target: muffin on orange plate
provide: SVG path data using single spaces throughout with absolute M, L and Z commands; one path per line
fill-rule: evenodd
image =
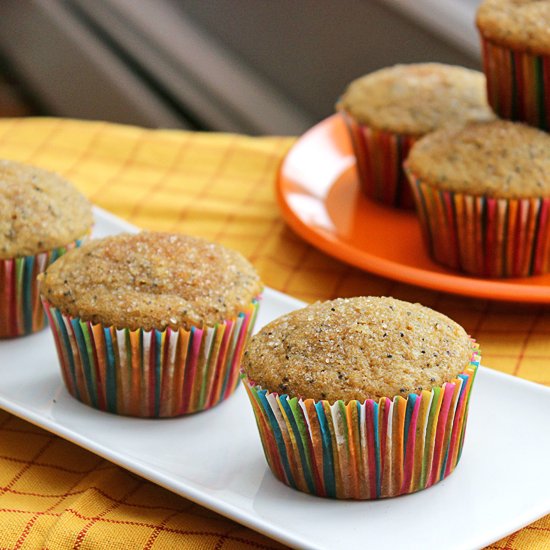
M 200 238 L 175 234 L 145 232 L 137 234 L 125 234 L 92 241 L 68 254 L 49 267 L 40 278 L 40 290 L 54 336 L 64 380 L 68 391 L 79 400 L 98 409 L 124 415 L 147 417 L 170 417 L 204 410 L 218 404 L 233 393 L 239 381 L 240 358 L 255 321 L 262 285 L 252 265 L 238 253 Z
M 9 160 L 0 160 L 0 338 L 9 338 L 29 334 L 42 329 L 45 324 L 45 316 L 41 305 L 36 277 L 51 263 L 68 250 L 79 245 L 90 232 L 93 222 L 91 206 L 84 196 L 67 181 L 57 174 L 29 165 Z
M 252 337 L 243 359 L 245 383 L 254 412 L 267 461 L 274 475 L 284 483 L 301 491 L 321 496 L 345 499 L 374 499 L 411 493 L 431 486 L 451 474 L 460 459 L 464 440 L 470 393 L 480 358 L 477 345 L 459 325 L 444 315 L 423 306 L 385 297 L 358 297 L 317 303 L 278 318 Z
M 462 128 L 444 129 L 426 136 L 414 145 L 406 162 L 406 168 L 414 194 L 424 239 L 433 260 L 445 266 L 471 274 L 486 277 L 523 277 L 550 272 L 550 134 L 523 124 L 500 120 L 486 123 L 471 124 Z
M 489 120 L 495 117 L 487 103 L 485 78 L 482 73 L 461 67 L 435 63 L 399 65 L 379 70 L 361 77 L 350 84 L 337 105 L 345 120 L 351 137 L 360 185 L 366 196 L 380 202 L 397 207 L 412 208 L 413 201 L 402 166 L 413 143 L 426 134 L 448 124 L 461 124 L 474 120 Z
M 524 122 L 550 132 L 550 0 L 484 0 L 478 8 L 476 22 L 481 36 L 484 71 L 487 78 L 488 101 L 499 117 Z

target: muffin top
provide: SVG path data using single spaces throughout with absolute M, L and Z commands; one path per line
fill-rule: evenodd
M 539 55 L 550 55 L 550 0 L 484 0 L 478 9 L 476 20 L 477 25 L 482 35 L 493 42 L 506 47 Z
M 31 255 L 66 245 L 88 233 L 93 223 L 91 207 L 86 198 L 67 181 L 57 174 L 32 166 L 8 160 L 0 160 L 0 260 Z
M 267 390 L 295 397 L 347 401 L 402 396 L 430 389 L 454 378 L 469 365 L 472 354 L 472 342 L 462 327 L 444 315 L 419 304 L 414 304 L 387 297 L 357 297 L 317 303 L 283 316 L 270 323 L 251 339 L 243 359 L 243 369 L 250 380 Z
M 434 63 L 398 65 L 373 72 L 352 82 L 347 89 L 337 107 L 346 111 L 359 122 L 371 126 L 376 129 L 418 136 L 423 135 L 446 124 L 464 123 L 473 120 L 491 120 L 494 115 L 487 103 L 485 76 L 480 72 L 460 67 Z
M 496 198 L 524 198 L 550 196 L 550 135 L 542 131 L 523 124 L 500 120 L 487 123 L 471 124 L 463 128 L 443 129 L 426 136 L 414 144 L 407 160 L 407 168 L 416 176 L 440 189 L 477 195 L 484 195 Z
M 39 279 L 42 294 L 50 304 L 67 314 L 84 320 L 120 328 L 142 329 L 189 328 L 193 326 L 212 326 L 242 312 L 261 291 L 261 283 L 253 267 L 240 253 L 197 237 L 165 233 L 143 232 L 138 234 L 126 234 L 90 241 L 80 248 L 72 250 L 53 263 Z

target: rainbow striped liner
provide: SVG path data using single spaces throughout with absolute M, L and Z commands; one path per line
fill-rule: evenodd
M 550 198 L 500 199 L 441 190 L 421 180 L 409 171 L 409 176 L 414 195 L 423 236 L 431 256 L 438 263 L 467 273 L 485 277 L 525 277 L 550 272 Z
M 258 297 L 246 309 L 235 317 L 211 327 L 184 329 L 149 330 L 108 327 L 68 316 L 44 301 L 44 305 L 54 337 L 64 381 L 69 393 L 82 402 L 101 410 L 123 415 L 143 417 L 171 417 L 200 411 L 213 407 L 231 395 L 239 384 L 239 369 L 243 349 L 253 329 L 259 305 Z
M 518 121 L 522 121 L 545 130 L 550 130 L 550 55 L 537 55 L 500 46 L 482 38 L 483 63 L 487 81 L 488 101 L 495 112 L 502 118 Z
M 456 379 L 418 395 L 412 393 L 406 397 L 381 398 L 378 402 L 370 399 L 362 403 L 354 399 L 346 403 L 341 400 L 330 404 L 327 400 L 300 399 L 269 392 L 247 380 L 246 388 L 252 405 L 267 461 L 274 475 L 290 487 L 319 496 L 343 499 L 375 499 L 411 493 L 427 488 L 448 476 L 456 467 L 462 452 L 471 389 L 480 360 L 478 346 L 474 342 L 471 363 Z
M 402 165 L 417 138 L 410 135 L 378 130 L 359 123 L 346 111 L 342 110 L 341 112 L 351 137 L 352 144 L 356 159 L 357 172 L 362 190 L 367 197 L 390 206 L 409 209 L 414 207 L 413 200 Z
M 71 249 L 80 246 L 86 238 L 82 238 L 61 247 L 33 255 L 16 258 L 0 260 L 0 338 L 11 338 L 33 333 L 45 328 L 46 320 L 41 304 L 37 280 L 37 276 L 59 257 Z

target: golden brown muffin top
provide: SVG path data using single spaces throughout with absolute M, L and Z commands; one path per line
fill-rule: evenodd
M 295 397 L 347 401 L 402 396 L 430 389 L 453 379 L 469 365 L 472 353 L 472 342 L 462 327 L 444 315 L 419 304 L 414 304 L 387 297 L 357 297 L 317 303 L 283 316 L 270 323 L 251 339 L 243 358 L 243 369 L 250 380 L 267 390 Z
M 57 174 L 32 166 L 8 160 L 0 160 L 0 260 L 30 255 L 64 246 L 85 235 L 89 232 L 93 222 L 91 207 L 85 197 L 67 181 Z
M 501 198 L 524 198 L 550 196 L 550 135 L 542 131 L 523 124 L 500 120 L 488 123 L 471 124 L 463 128 L 443 129 L 423 137 L 413 145 L 406 164 L 409 170 L 420 179 L 441 189 L 457 192 Z
M 550 0 L 484 0 L 478 9 L 476 20 L 477 25 L 482 35 L 491 41 L 502 46 L 539 55 L 550 55 Z
M 169 326 L 174 329 L 182 327 L 188 329 L 192 326 L 211 326 L 235 316 L 246 308 L 261 291 L 262 287 L 258 276 L 251 264 L 239 253 L 201 238 L 176 234 L 144 232 L 137 234 L 126 234 L 90 241 L 80 248 L 72 250 L 51 265 L 39 279 L 42 294 L 50 304 L 67 314 L 84 320 L 120 328 L 164 329 Z
M 347 89 L 337 107 L 346 111 L 359 122 L 371 126 L 376 129 L 417 136 L 421 136 L 446 124 L 462 124 L 472 120 L 491 120 L 495 116 L 487 104 L 485 76 L 480 72 L 460 67 L 434 63 L 398 65 L 382 69 L 366 75 L 352 82 Z

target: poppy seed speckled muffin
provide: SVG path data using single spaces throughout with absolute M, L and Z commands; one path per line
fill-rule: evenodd
M 485 78 L 482 73 L 461 67 L 434 63 L 389 66 L 352 81 L 337 105 L 337 109 L 343 114 L 349 129 L 357 162 L 358 173 L 363 190 L 368 197 L 393 206 L 410 207 L 414 204 L 401 166 L 412 144 L 424 135 L 449 124 L 463 124 L 469 121 L 491 120 L 494 116 L 486 101 Z
M 140 416 L 174 416 L 209 408 L 229 396 L 237 386 L 240 359 L 243 347 L 253 327 L 262 285 L 252 265 L 239 253 L 200 238 L 174 234 L 144 232 L 137 234 L 125 234 L 93 241 L 67 255 L 47 270 L 40 278 L 40 289 L 53 329 L 66 385 L 72 395 L 92 406 L 121 414 Z
M 479 360 L 477 346 L 459 325 L 444 315 L 423 306 L 385 297 L 359 297 L 318 303 L 280 317 L 263 328 L 249 343 L 242 365 L 267 460 L 275 476 L 294 488 L 317 495 L 341 498 L 370 499 L 409 493 L 428 487 L 451 473 L 458 461 L 462 447 L 470 390 Z M 371 462 L 379 455 L 379 463 Z
M 70 183 L 57 174 L 32 166 L 8 160 L 0 160 L 0 285 L 3 290 L 0 296 L 0 338 L 13 337 L 31 333 L 43 328 L 45 320 L 40 301 L 36 279 L 37 275 L 67 250 L 76 246 L 89 234 L 93 223 L 91 206 L 84 196 Z
M 521 121 L 546 130 L 550 130 L 550 0 L 485 0 L 479 5 L 476 21 L 482 42 L 484 69 L 487 79 L 488 100 L 495 112 L 503 118 Z
M 251 380 L 264 388 L 298 397 L 329 401 L 378 399 L 397 395 L 406 396 L 452 380 L 469 364 L 472 352 L 471 340 L 464 329 L 444 315 L 417 304 L 409 304 L 390 298 L 358 298 L 351 300 L 341 299 L 331 302 L 317 303 L 275 320 L 252 338 L 243 362 L 243 369 Z
M 433 133 L 418 141 L 412 149 L 406 164 L 425 241 L 434 260 L 446 266 L 477 275 L 495 277 L 522 277 L 544 273 L 550 271 L 550 228 L 548 215 L 550 206 L 550 134 L 523 124 L 506 121 L 494 121 L 487 123 L 472 124 L 462 128 L 444 129 Z

